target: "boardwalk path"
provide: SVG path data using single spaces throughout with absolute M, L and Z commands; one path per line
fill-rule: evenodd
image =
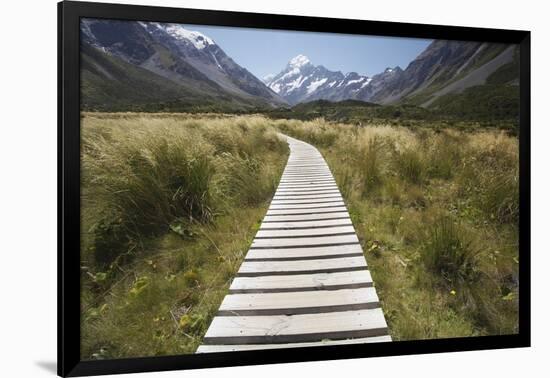
M 325 345 L 391 341 L 384 316 L 360 245 L 339 190 L 323 157 L 315 147 L 293 138 L 287 137 L 290 148 L 290 157 L 269 209 L 241 267 L 207 332 L 197 353 L 242 350 Z

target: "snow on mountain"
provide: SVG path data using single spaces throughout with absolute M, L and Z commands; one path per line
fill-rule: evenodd
M 359 83 L 369 78 L 365 77 L 360 77 L 360 78 L 355 80 L 351 80 L 346 83 L 346 86 L 351 84 L 358 83 Z
M 215 45 L 216 43 L 209 37 L 199 32 L 188 29 L 180 24 L 176 24 L 152 22 L 145 22 L 139 21 L 138 24 L 151 33 L 155 31 L 161 31 L 180 41 L 184 41 L 190 43 L 197 49 L 201 50 L 210 45 Z
M 328 80 L 327 78 L 323 78 L 312 82 L 308 85 L 307 89 L 307 93 L 310 94 L 316 90 L 321 86 Z
M 321 65 L 316 66 L 311 62 L 307 56 L 300 54 L 290 60 L 284 70 L 265 82 L 268 87 L 292 104 L 320 99 L 336 101 L 352 98 L 357 98 L 356 93 L 361 89 L 369 85 L 372 79 L 366 76 L 352 72 L 345 74 L 339 71 L 331 71 Z
M 184 28 L 182 25 L 176 24 L 167 24 L 163 27 L 167 33 L 173 37 L 180 40 L 184 39 L 192 43 L 196 48 L 201 50 L 210 45 L 214 45 L 215 43 L 212 39 L 196 31 L 192 31 Z
M 191 85 L 199 90 L 207 88 L 225 97 L 235 96 L 239 99 L 252 104 L 268 104 L 272 106 L 279 106 L 287 102 L 271 90 L 260 80 L 247 70 L 236 63 L 210 37 L 179 24 L 167 23 L 84 19 L 81 24 L 82 41 L 104 52 L 115 56 L 180 85 Z
M 307 56 L 301 55 L 301 54 L 293 58 L 289 61 L 288 65 L 294 68 L 299 68 L 310 63 L 310 61 Z

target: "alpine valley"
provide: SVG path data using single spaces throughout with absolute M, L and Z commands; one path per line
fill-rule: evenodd
M 298 104 L 324 100 L 332 102 L 354 100 L 382 105 L 410 105 L 455 115 L 465 113 L 486 116 L 488 112 L 497 112 L 497 118 L 516 116 L 518 111 L 515 107 L 519 93 L 519 50 L 517 46 L 474 42 L 435 40 L 403 70 L 400 66 L 390 67 L 371 77 L 354 72 L 345 73 L 314 64 L 303 54 L 291 59 L 282 71 L 260 80 L 226 54 L 216 42 L 207 36 L 178 24 L 83 19 L 81 23 L 81 107 L 85 110 L 119 111 L 123 110 L 146 111 L 215 111 L 232 112 L 271 111 L 278 108 L 287 109 Z
M 227 111 L 244 110 L 259 107 L 269 108 L 287 104 L 285 100 L 267 87 L 251 73 L 236 63 L 211 39 L 197 32 L 191 31 L 180 25 L 172 24 L 82 19 L 81 24 L 81 76 L 82 86 L 81 105 L 83 109 L 114 110 L 146 110 L 150 111 L 207 110 Z

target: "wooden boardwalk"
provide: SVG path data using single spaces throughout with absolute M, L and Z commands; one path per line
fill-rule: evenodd
M 216 316 L 213 320 L 197 353 L 245 350 L 391 341 L 384 316 L 360 245 L 342 197 L 326 162 L 315 147 L 293 138 L 287 137 L 290 148 L 290 156 L 277 190 L 259 230 Z

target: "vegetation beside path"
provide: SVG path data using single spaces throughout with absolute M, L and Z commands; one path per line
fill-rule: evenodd
M 84 113 L 82 117 L 82 170 L 81 301 L 82 359 L 94 359 L 183 354 L 195 351 L 220 304 L 261 222 L 286 162 L 288 147 L 262 117 L 230 117 L 215 115 L 108 113 Z
M 363 248 L 394 340 L 403 340 L 515 333 L 518 326 L 518 139 L 506 132 L 472 126 L 459 130 L 432 124 L 407 128 L 383 123 L 366 126 L 323 121 L 275 120 L 261 116 L 210 114 L 82 113 L 81 300 L 82 359 L 92 359 L 182 354 L 195 352 L 244 257 L 274 193 L 288 155 L 288 147 L 276 134 L 276 129 L 318 147 L 327 161 L 344 197 Z
M 362 245 L 394 340 L 404 340 L 517 333 L 518 328 L 518 229 L 519 207 L 518 166 L 518 139 L 502 130 L 473 128 L 464 131 L 432 125 L 420 128 L 393 127 L 382 124 L 366 127 L 325 122 L 322 118 L 306 122 L 293 120 L 277 121 L 278 128 L 287 134 L 317 146 L 329 164 L 344 198 Z

